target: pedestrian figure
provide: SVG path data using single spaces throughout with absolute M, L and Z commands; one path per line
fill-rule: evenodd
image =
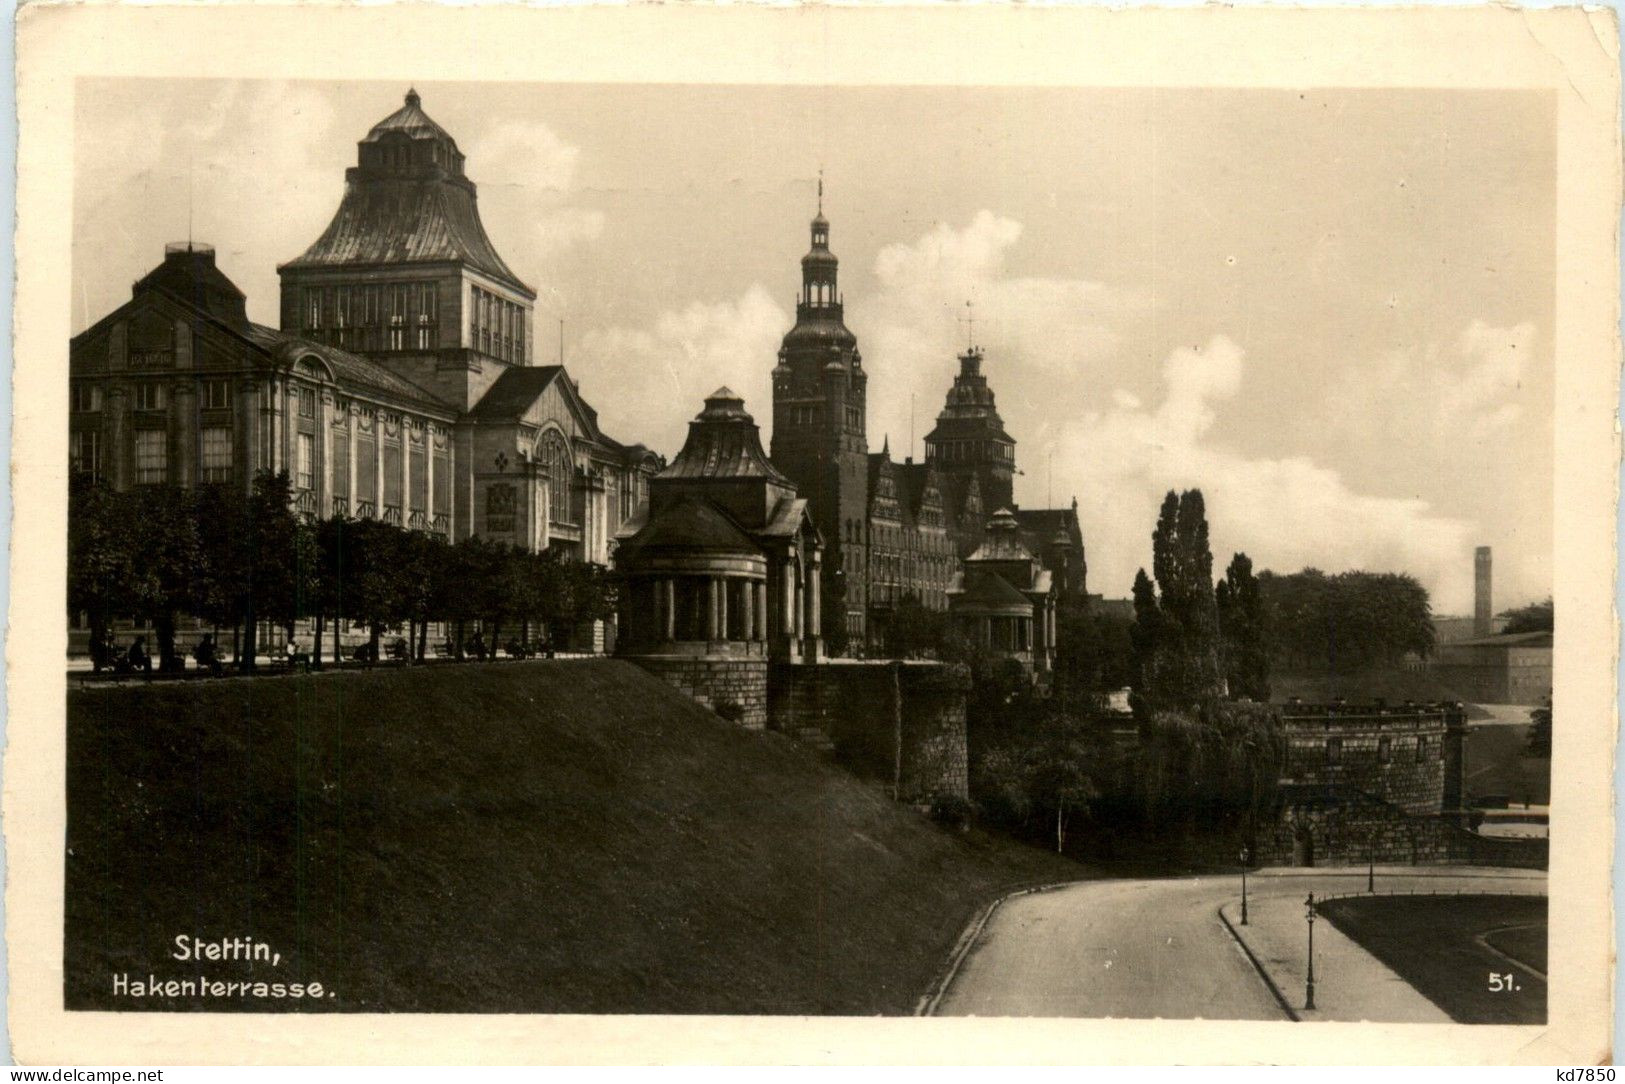
M 152 659 L 145 649 L 144 636 L 137 636 L 131 645 L 127 654 L 127 660 L 130 671 L 141 671 L 144 677 L 150 680 L 152 673 Z
M 222 676 L 223 672 L 222 662 L 219 658 L 213 634 L 206 634 L 200 642 L 194 648 L 193 655 L 200 670 L 206 670 L 213 676 Z

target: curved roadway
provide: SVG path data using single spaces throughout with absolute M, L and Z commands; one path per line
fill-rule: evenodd
M 1022 1016 L 1283 1020 L 1288 1018 L 1255 968 L 1217 915 L 1218 906 L 1239 899 L 1239 877 L 1085 881 L 1010 899 L 994 911 L 934 1010 L 939 1015 Z M 1248 877 L 1251 898 L 1301 898 L 1312 889 L 1318 896 L 1364 891 L 1367 874 L 1362 870 L 1273 871 Z M 1505 890 L 1498 875 L 1482 871 L 1386 871 L 1378 867 L 1378 891 Z

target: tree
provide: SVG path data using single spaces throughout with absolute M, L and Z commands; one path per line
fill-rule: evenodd
M 349 522 L 343 564 L 343 595 L 348 619 L 367 628 L 369 635 L 369 660 L 376 661 L 379 656 L 379 644 L 382 631 L 405 620 L 409 611 L 405 531 L 377 520 L 363 519 Z
M 1538 632 L 1552 632 L 1554 628 L 1554 605 L 1552 597 L 1548 597 L 1544 601 L 1504 611 L 1499 616 L 1506 619 L 1506 623 L 1502 630 L 1503 634 L 1512 634 Z
M 248 508 L 245 494 L 231 485 L 211 482 L 195 490 L 194 509 L 199 547 L 199 568 L 194 579 L 191 606 L 196 614 L 216 627 L 236 630 L 247 607 L 247 582 L 244 575 L 248 529 L 246 522 Z
M 1058 852 L 1064 851 L 1071 826 L 1080 817 L 1092 817 L 1092 804 L 1119 783 L 1120 765 L 1109 733 L 1095 722 L 1052 705 L 978 758 L 976 774 L 980 804 L 989 820 L 1026 835 L 1048 835 Z
M 906 592 L 895 606 L 885 626 L 882 652 L 885 657 L 897 659 L 918 658 L 941 653 L 947 622 L 945 613 L 925 607 L 916 594 Z
M 1190 709 L 1220 694 L 1222 683 L 1219 665 L 1218 621 L 1212 581 L 1212 561 L 1203 499 L 1199 489 L 1177 494 L 1170 490 L 1164 501 L 1153 537 L 1153 568 L 1156 587 L 1141 569 L 1133 586 L 1136 617 L 1133 636 L 1136 676 L 1134 701 L 1138 715 L 1165 709 Z
M 1530 727 L 1526 742 L 1526 755 L 1541 758 L 1550 758 L 1552 750 L 1552 701 L 1548 695 L 1543 705 L 1530 710 Z
M 1098 611 L 1082 601 L 1064 600 L 1058 608 L 1055 665 L 1055 687 L 1057 697 L 1078 710 L 1093 711 L 1102 707 L 1107 693 L 1132 685 L 1135 677 L 1131 619 Z
M 258 649 L 257 626 L 261 620 L 287 628 L 302 614 L 309 593 L 306 581 L 316 565 L 313 537 L 302 526 L 291 508 L 292 484 L 286 471 L 276 473 L 262 472 L 255 477 L 242 521 L 243 533 L 237 553 L 245 591 L 244 636 L 240 667 L 253 670 Z
M 331 620 L 333 663 L 340 664 L 343 660 L 339 626 L 346 613 L 346 550 L 354 521 L 343 515 L 336 515 L 321 522 L 316 529 L 316 572 L 313 581 L 318 620 L 312 654 L 313 664 L 319 668 L 322 664 L 323 614 Z
M 1406 574 L 1353 571 L 1333 575 L 1311 568 L 1285 576 L 1265 571 L 1258 575 L 1274 667 L 1279 670 L 1349 672 L 1372 667 L 1400 666 L 1407 656 L 1429 657 L 1435 643 L 1429 594 L 1414 578 Z
M 1267 704 L 1241 703 L 1212 699 L 1193 712 L 1160 710 L 1140 722 L 1140 737 L 1132 778 L 1142 822 L 1155 834 L 1198 831 L 1204 834 L 1241 834 L 1250 837 L 1255 826 L 1266 820 L 1274 802 L 1287 747 L 1278 710 Z
M 93 643 L 105 643 L 111 616 L 129 608 L 130 600 L 129 587 L 134 576 L 132 522 L 127 499 L 100 481 L 92 481 L 88 475 L 75 474 L 70 482 L 68 533 L 68 605 L 74 611 L 87 613 Z
M 1263 597 L 1252 568 L 1252 563 L 1245 553 L 1236 553 L 1227 569 L 1225 577 L 1216 587 L 1215 596 L 1225 677 L 1230 697 L 1267 703 L 1270 695 L 1269 671 L 1270 665 Z
M 175 652 L 174 639 L 176 613 L 190 602 L 197 592 L 201 558 L 194 492 L 171 484 L 137 488 L 122 505 L 130 519 L 129 536 L 133 557 L 127 599 L 135 615 L 152 621 L 161 671 L 184 669 L 184 660 Z

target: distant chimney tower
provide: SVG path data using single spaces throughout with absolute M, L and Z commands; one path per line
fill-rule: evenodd
M 1476 636 L 1488 636 L 1494 633 L 1492 594 L 1492 552 L 1490 546 L 1479 546 L 1475 552 L 1475 599 L 1474 632 Z

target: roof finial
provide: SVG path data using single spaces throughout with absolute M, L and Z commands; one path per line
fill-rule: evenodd
M 967 299 L 965 303 L 967 314 L 962 320 L 967 326 L 967 352 L 975 351 L 974 336 L 974 310 L 973 301 Z
M 818 202 L 817 213 L 822 216 L 823 182 L 823 168 L 820 167 L 817 188 Z
M 414 87 L 410 87 L 405 97 L 405 104 L 412 107 L 420 107 L 421 99 Z

